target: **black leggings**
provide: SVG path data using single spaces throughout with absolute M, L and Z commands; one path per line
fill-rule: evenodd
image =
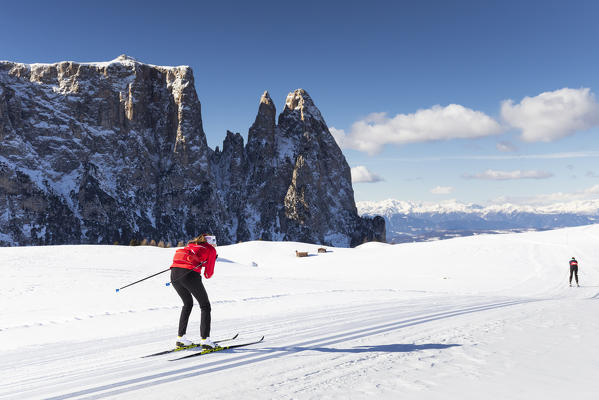
M 577 285 L 578 283 L 578 266 L 570 266 L 570 271 L 569 282 L 571 283 L 573 275 L 574 274 Z
M 202 338 L 210 337 L 211 313 L 211 305 L 206 291 L 202 282 L 200 273 L 188 269 L 176 268 L 171 268 L 171 281 L 173 286 L 183 301 L 183 305 L 180 316 L 178 332 L 179 337 L 186 333 L 189 317 L 193 307 L 193 301 L 192 294 L 198 302 L 201 310 L 201 316 L 200 333 Z

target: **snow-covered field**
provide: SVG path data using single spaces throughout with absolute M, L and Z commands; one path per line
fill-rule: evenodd
M 240 332 L 239 341 L 267 336 L 262 344 L 172 362 L 180 353 L 146 359 L 141 356 L 173 347 L 181 303 L 173 288 L 165 286 L 166 273 L 116 293 L 114 289 L 169 267 L 174 250 L 149 247 L 100 246 L 72 246 L 0 248 L 0 399 L 50 398 L 195 399 L 558 399 L 572 397 L 578 400 L 599 399 L 599 224 L 544 232 L 467 237 L 435 242 L 388 245 L 372 242 L 353 249 L 329 248 L 327 254 L 317 254 L 317 245 L 283 242 L 253 242 L 218 247 L 219 256 L 213 278 L 204 281 L 213 305 L 212 339 L 216 339 Z M 574 255 L 580 261 L 581 288 L 568 288 L 568 260 Z M 199 336 L 199 307 L 191 314 L 189 336 Z M 308 258 L 295 258 L 295 250 L 311 252 Z

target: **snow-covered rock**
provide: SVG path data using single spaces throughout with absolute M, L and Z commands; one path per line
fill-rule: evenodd
M 202 125 L 201 107 L 195 88 L 192 70 L 188 66 L 167 67 L 148 65 L 123 55 L 112 61 L 95 63 L 62 62 L 54 64 L 24 64 L 0 61 L 0 189 L 0 245 L 15 245 L 81 243 L 127 243 L 132 239 L 146 238 L 175 243 L 202 232 L 216 233 L 221 244 L 260 238 L 297 239 L 341 246 L 357 245 L 366 238 L 382 237 L 369 230 L 370 221 L 359 218 L 356 210 L 347 165 L 313 102 L 303 90 L 294 91 L 293 109 L 286 108 L 281 116 L 286 122 L 274 125 L 274 106 L 267 93 L 262 98 L 258 116 L 250 134 L 247 151 L 240 135 L 228 134 L 221 153 L 208 148 Z
M 319 111 L 306 91 L 300 88 L 287 96 L 286 105 L 275 124 L 276 109 L 267 91 L 261 96 L 257 118 L 249 131 L 247 147 L 243 148 L 243 140 L 239 134 L 228 133 L 222 152 L 215 152 L 214 163 L 219 169 L 219 190 L 234 196 L 227 203 L 235 209 L 233 226 L 237 230 L 233 233 L 239 241 L 257 238 L 268 240 L 300 240 L 345 247 L 358 245 L 367 240 L 384 240 L 384 221 L 380 218 L 359 218 L 355 205 L 349 165 L 329 131 Z

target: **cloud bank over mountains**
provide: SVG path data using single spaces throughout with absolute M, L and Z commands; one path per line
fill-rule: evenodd
M 472 174 L 465 174 L 463 177 L 467 179 L 497 180 L 531 179 L 545 179 L 550 178 L 554 176 L 554 174 L 549 172 L 543 171 L 530 170 L 524 171 L 520 170 L 508 171 L 501 171 L 488 169 L 482 173 Z
M 447 106 L 435 105 L 428 109 L 422 109 L 410 114 L 399 114 L 389 118 L 386 113 L 373 113 L 351 125 L 349 133 L 331 126 L 330 131 L 341 148 L 357 150 L 373 155 L 381 151 L 383 147 L 389 144 L 402 145 L 414 143 L 458 139 L 471 139 L 497 135 L 516 129 L 521 132 L 520 139 L 526 142 L 552 142 L 599 125 L 599 105 L 589 88 L 572 89 L 565 88 L 542 93 L 534 97 L 525 97 L 518 104 L 510 99 L 503 101 L 500 106 L 501 122 L 486 114 L 457 104 L 451 104 Z M 505 140 L 498 144 L 498 151 L 514 151 L 516 147 Z
M 561 204 L 576 204 L 577 208 L 581 208 L 580 204 L 587 203 L 595 203 L 599 204 L 599 184 L 598 184 L 573 192 L 558 192 L 543 194 L 532 196 L 503 196 L 492 200 L 490 204 L 502 204 L 506 203 L 533 206 L 554 206 Z

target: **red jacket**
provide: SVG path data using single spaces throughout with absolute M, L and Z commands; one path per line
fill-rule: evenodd
M 204 267 L 204 276 L 208 279 L 213 275 L 215 263 L 217 256 L 215 248 L 211 245 L 207 243 L 194 244 L 192 243 L 183 248 L 176 250 L 171 268 L 178 268 L 193 269 L 199 273 L 201 273 L 201 268 Z M 201 267 L 195 268 L 203 262 L 205 262 Z

